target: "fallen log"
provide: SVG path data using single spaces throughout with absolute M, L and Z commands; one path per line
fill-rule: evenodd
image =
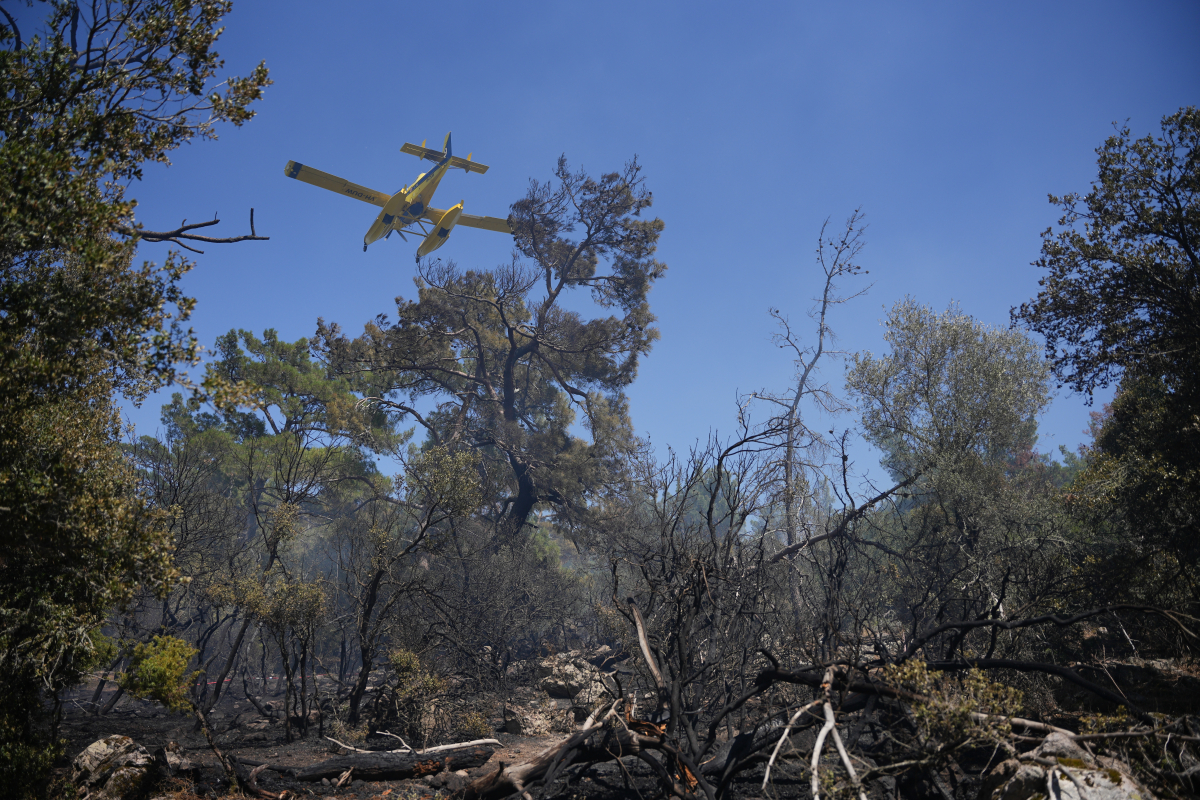
M 625 729 L 609 730 L 609 741 L 604 741 L 606 731 L 598 726 L 577 733 L 544 749 L 525 762 L 509 765 L 500 763 L 497 769 L 478 778 L 459 792 L 461 800 L 494 800 L 524 791 L 529 784 L 544 779 L 553 771 L 552 777 L 561 774 L 562 769 L 577 761 L 599 762 L 612 760 L 627 756 L 636 756 L 648 749 L 658 749 L 661 743 L 656 739 Z
M 234 767 L 239 785 L 244 789 L 250 792 L 252 796 L 267 800 L 290 800 L 293 796 L 291 792 L 287 790 L 277 793 L 264 789 L 257 784 L 257 779 L 262 772 L 269 768 L 269 765 L 263 764 L 255 767 L 251 770 L 246 770 L 242 762 L 235 760 Z
M 266 770 L 274 771 L 287 776 L 294 776 L 295 768 L 277 765 L 262 761 L 238 756 L 230 756 L 238 765 L 252 767 L 265 767 Z
M 458 750 L 450 750 L 427 755 L 408 753 L 367 752 L 339 756 L 321 763 L 302 768 L 293 773 L 298 781 L 316 781 L 326 778 L 335 780 L 352 767 L 354 778 L 366 781 L 395 780 L 425 776 L 445 771 L 454 771 L 481 766 L 489 760 L 495 751 L 489 747 L 465 747 Z

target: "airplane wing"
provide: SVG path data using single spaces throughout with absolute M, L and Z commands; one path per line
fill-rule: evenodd
M 353 183 L 334 175 L 309 167 L 294 161 L 289 161 L 285 168 L 285 175 L 292 178 L 356 199 L 382 207 L 386 204 L 391 196 Z
M 441 151 L 406 142 L 401 149 L 402 153 L 410 154 L 436 163 L 441 161 L 444 155 Z M 449 167 L 463 169 L 469 173 L 474 172 L 483 174 L 490 168 L 485 165 L 455 156 L 451 156 Z
M 504 233 L 512 235 L 512 231 L 506 219 L 484 216 L 477 216 L 464 213 L 459 218 L 458 224 L 461 225 Z
M 463 213 L 459 218 L 456 224 L 464 226 L 510 234 L 511 230 L 506 219 L 484 216 L 479 216 Z M 446 210 L 433 208 L 428 208 L 424 216 L 435 225 L 439 223 Z

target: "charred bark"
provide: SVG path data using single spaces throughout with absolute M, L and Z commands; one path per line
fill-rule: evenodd
M 471 747 L 458 750 L 451 750 L 428 754 L 396 753 L 356 753 L 335 758 L 297 770 L 295 777 L 301 781 L 317 781 L 323 778 L 335 779 L 352 768 L 354 778 L 366 781 L 397 780 L 436 774 L 443 771 L 454 771 L 479 767 L 488 761 L 495 751 L 489 747 Z

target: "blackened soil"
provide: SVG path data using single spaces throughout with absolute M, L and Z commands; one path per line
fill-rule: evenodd
M 215 757 L 192 717 L 169 713 L 156 704 L 125 696 L 109 714 L 98 717 L 85 703 L 93 692 L 84 686 L 66 703 L 60 734 L 67 742 L 67 757 L 60 766 L 62 776 L 69 773 L 69 761 L 92 742 L 113 734 L 127 735 L 151 752 L 171 741 L 178 742 L 189 759 L 201 769 L 193 791 L 170 795 L 179 798 L 233 796 Z M 259 776 L 259 786 L 272 792 L 291 791 L 294 797 L 332 797 L 368 800 L 412 800 L 448 797 L 463 784 L 500 767 L 526 761 L 546 747 L 562 740 L 565 734 L 526 738 L 498 731 L 492 735 L 502 743 L 487 764 L 467 772 L 467 776 L 439 775 L 403 781 L 366 782 L 355 780 L 340 789 L 320 782 L 298 782 L 283 772 L 268 769 Z M 242 697 L 225 698 L 210 717 L 218 745 L 229 755 L 286 769 L 312 765 L 346 752 L 320 735 L 314 724 L 305 738 L 286 742 L 282 723 L 269 723 Z M 662 797 L 662 792 L 649 766 L 629 756 L 623 760 L 573 768 L 535 796 L 581 800 L 611 800 Z M 760 791 L 761 769 L 747 771 L 730 787 L 733 798 L 787 798 L 808 796 L 808 783 L 788 774 L 787 766 L 778 764 L 767 793 Z M 266 696 L 262 702 L 279 701 L 279 697 Z

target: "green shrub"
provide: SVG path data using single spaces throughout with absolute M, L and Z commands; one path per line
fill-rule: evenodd
M 199 671 L 186 675 L 187 666 L 197 651 L 185 641 L 171 636 L 156 636 L 150 644 L 137 644 L 130 658 L 129 670 L 120 678 L 119 684 L 130 694 L 154 700 L 172 711 L 184 711 L 190 707 L 187 691 L 189 684 L 194 681 Z

